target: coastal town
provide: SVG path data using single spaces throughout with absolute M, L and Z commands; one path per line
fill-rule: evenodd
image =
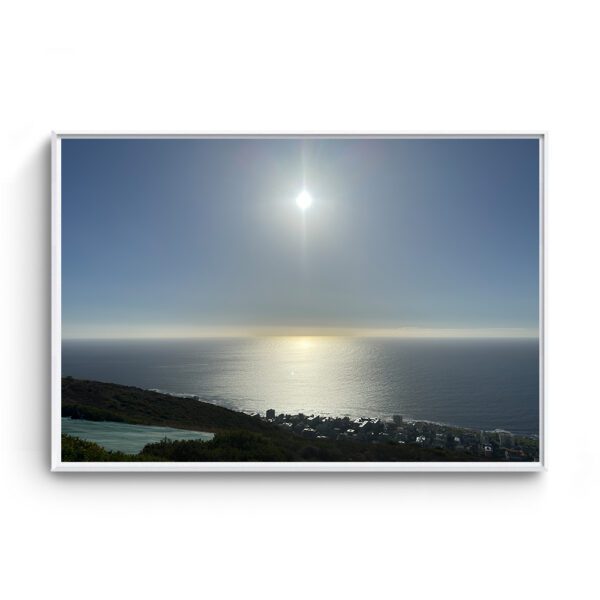
M 539 446 L 537 437 L 516 435 L 510 432 L 502 430 L 487 431 L 463 428 L 424 421 L 407 420 L 400 415 L 395 415 L 389 419 L 361 417 L 357 418 L 298 414 L 276 414 L 275 409 L 268 409 L 265 415 L 253 413 L 254 417 L 277 425 L 306 439 L 349 440 L 378 444 L 384 443 L 397 444 L 411 444 L 425 448 L 435 448 L 459 451 L 481 458 L 500 461 L 537 461 L 539 457 Z

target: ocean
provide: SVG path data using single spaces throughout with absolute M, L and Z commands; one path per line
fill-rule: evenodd
M 195 395 L 206 401 L 237 410 L 263 413 L 271 407 L 278 413 L 297 413 L 359 417 L 390 417 L 397 414 L 409 419 L 430 421 L 480 429 L 501 429 L 523 434 L 539 434 L 539 340 L 527 339 L 434 339 L 334 337 L 258 337 L 238 339 L 150 340 L 64 340 L 62 347 L 62 375 L 110 382 L 173 393 Z

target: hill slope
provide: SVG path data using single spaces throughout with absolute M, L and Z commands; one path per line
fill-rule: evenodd
M 276 429 L 273 425 L 239 412 L 190 398 L 180 398 L 138 388 L 108 383 L 68 378 L 62 378 L 62 416 L 98 421 L 113 421 L 135 424 L 165 426 L 200 431 L 215 432 L 241 429 L 256 432 L 272 431 Z

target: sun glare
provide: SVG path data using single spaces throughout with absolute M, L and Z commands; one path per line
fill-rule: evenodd
M 312 198 L 308 191 L 304 189 L 299 194 L 296 199 L 296 203 L 299 208 L 304 211 L 310 207 L 312 203 Z

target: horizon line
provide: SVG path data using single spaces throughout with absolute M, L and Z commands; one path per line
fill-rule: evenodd
M 93 340 L 198 339 L 282 337 L 344 337 L 399 338 L 429 338 L 433 339 L 450 338 L 479 338 L 483 339 L 506 338 L 524 338 L 535 339 L 540 337 L 539 328 L 436 328 L 414 327 L 385 328 L 299 327 L 263 327 L 261 328 L 191 328 L 140 330 L 120 330 L 113 328 L 103 331 L 93 330 L 82 333 L 61 336 L 62 341 L 81 340 Z

